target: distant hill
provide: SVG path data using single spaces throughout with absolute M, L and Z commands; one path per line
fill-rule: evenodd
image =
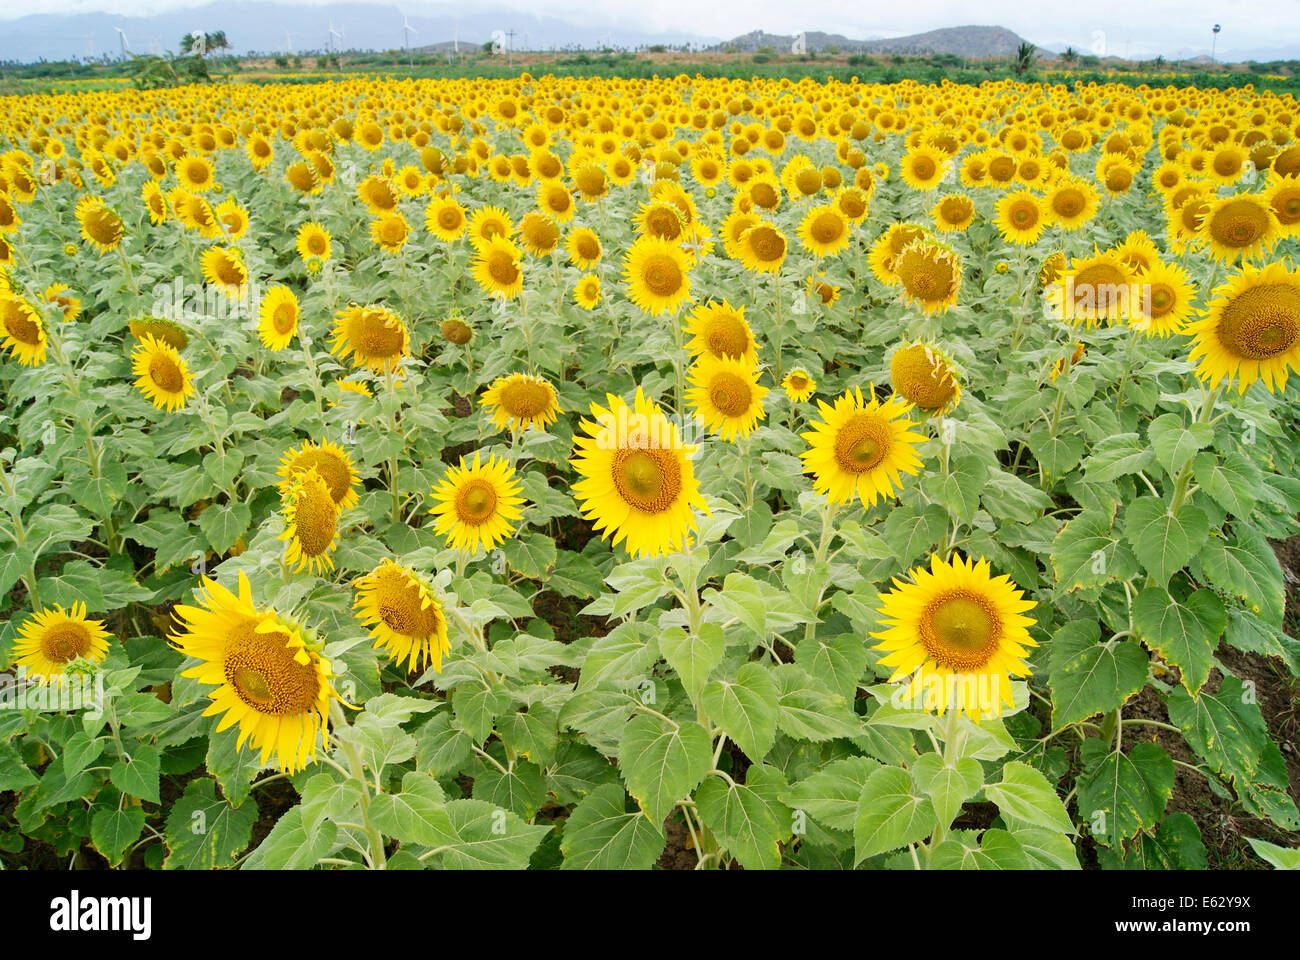
M 950 54 L 969 59 L 1013 56 L 1024 39 L 1012 31 L 1002 27 L 970 25 L 942 29 L 896 38 L 875 38 L 856 40 L 839 35 L 811 31 L 806 34 L 806 45 L 809 52 L 825 52 L 833 46 L 842 52 L 920 56 Z M 753 31 L 717 45 L 712 49 L 752 53 L 765 45 L 783 53 L 790 51 L 795 36 Z M 1050 51 L 1039 51 L 1040 56 L 1053 57 Z

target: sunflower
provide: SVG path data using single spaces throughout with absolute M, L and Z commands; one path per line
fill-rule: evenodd
M 685 332 L 692 336 L 685 348 L 694 356 L 710 355 L 718 359 L 739 359 L 753 367 L 757 362 L 757 347 L 753 333 L 744 316 L 744 306 L 734 308 L 724 299 L 721 304 L 711 301 L 697 307 L 688 315 Z
M 156 225 L 162 223 L 167 219 L 168 205 L 166 196 L 156 181 L 151 179 L 145 182 L 141 191 L 141 197 L 149 216 L 151 224 Z
M 505 211 L 496 206 L 486 206 L 475 211 L 470 217 L 468 225 L 468 236 L 475 247 L 490 243 L 498 238 L 507 240 L 514 234 L 514 224 Z
M 111 638 L 102 621 L 87 619 L 85 602 L 77 602 L 66 611 L 62 606 L 47 608 L 27 618 L 19 629 L 12 651 L 14 666 L 26 669 L 27 674 L 37 678 L 39 683 L 61 685 L 66 677 L 65 667 L 72 662 L 80 659 L 100 664 L 106 656 Z
M 683 250 L 675 243 L 653 236 L 641 236 L 629 247 L 624 260 L 624 279 L 628 286 L 628 298 L 644 312 L 653 316 L 667 312 L 674 313 L 689 296 L 691 283 L 687 268 L 687 259 Z
M 890 380 L 895 391 L 926 414 L 944 414 L 955 408 L 959 402 L 961 393 L 955 365 L 933 346 L 921 342 L 902 346 L 893 354 L 890 364 Z
M 184 360 L 176 349 L 169 344 L 144 333 L 132 354 L 132 373 L 136 376 L 135 385 L 156 408 L 173 412 L 186 406 L 186 399 L 196 393 L 193 382 Z
M 528 374 L 516 373 L 495 379 L 480 400 L 480 405 L 489 408 L 494 425 L 498 430 L 507 429 L 519 432 L 529 429 L 543 431 L 563 412 L 558 403 L 555 389 L 546 379 Z
M 517 494 L 522 490 L 522 484 L 506 459 L 492 455 L 486 462 L 482 462 L 480 452 L 476 451 L 472 464 L 467 467 L 463 456 L 458 466 L 448 467 L 445 478 L 432 488 L 436 503 L 428 511 L 436 517 L 434 530 L 439 534 L 445 534 L 447 544 L 464 553 L 476 555 L 481 547 L 486 552 L 492 551 L 497 543 L 512 536 L 522 515 L 519 505 L 525 500 Z
M 330 555 L 335 547 L 340 510 L 325 479 L 314 468 L 308 467 L 294 472 L 280 488 L 285 529 L 278 539 L 286 541 L 284 560 L 298 572 L 306 568 L 311 574 L 333 569 L 333 560 Z
M 128 328 L 131 335 L 137 342 L 142 342 L 144 337 L 148 335 L 163 343 L 169 345 L 179 352 L 184 350 L 188 344 L 188 334 L 174 321 L 153 317 L 142 317 L 129 321 Z
M 949 159 L 943 152 L 927 146 L 920 146 L 906 153 L 900 161 L 900 172 L 906 183 L 916 191 L 928 191 L 935 188 L 944 177 L 947 171 Z
M 519 228 L 520 237 L 525 248 L 531 253 L 537 256 L 545 256 L 555 251 L 559 244 L 560 231 L 555 221 L 546 214 L 539 211 L 529 211 L 521 220 Z
M 888 286 L 897 286 L 899 281 L 894 271 L 895 260 L 908 245 L 927 236 L 926 228 L 910 223 L 894 223 L 874 242 L 869 260 L 872 271 L 880 281 Z
M 214 213 L 217 222 L 221 225 L 222 231 L 226 239 L 232 241 L 241 239 L 248 229 L 249 223 L 249 213 L 246 208 L 238 204 L 233 197 L 227 197 L 223 202 L 219 204 Z
M 598 236 L 590 227 L 580 227 L 569 234 L 565 245 L 569 258 L 570 263 L 582 270 L 589 270 L 599 262 L 602 256 L 602 246 Z
M 913 448 L 926 438 L 908 431 L 917 424 L 904 417 L 911 405 L 896 395 L 882 404 L 872 393 L 870 401 L 864 401 L 860 387 L 845 391 L 833 406 L 817 401 L 823 420 L 812 424 L 812 430 L 801 435 L 811 446 L 801 456 L 804 472 L 813 474 L 815 491 L 826 494 L 832 504 L 849 503 L 856 495 L 865 504 L 874 505 L 878 497 L 892 497 L 895 487 L 901 488 L 901 474 L 917 475 L 923 463 Z
M 816 392 L 817 381 L 804 368 L 795 368 L 788 372 L 782 381 L 782 386 L 790 400 L 795 403 L 806 401 Z
M 807 286 L 809 296 L 815 296 L 822 306 L 829 306 L 838 300 L 840 295 L 840 288 L 824 279 L 824 273 L 819 272 L 809 276 Z
M 804 247 L 817 257 L 832 255 L 846 248 L 850 239 L 850 226 L 841 213 L 832 206 L 823 205 L 812 207 L 799 224 L 797 233 Z
M 71 290 L 65 284 L 55 283 L 45 288 L 38 298 L 40 302 L 51 305 L 60 311 L 63 322 L 73 322 L 81 315 L 82 303 L 80 299 L 72 294 Z
M 1045 225 L 1046 219 L 1041 201 L 1033 194 L 1023 190 L 1008 193 L 997 201 L 995 222 L 1005 240 L 1016 245 L 1025 246 L 1035 244 L 1041 235 Z
M 911 244 L 900 253 L 894 264 L 894 273 L 898 278 L 904 299 L 930 314 L 946 312 L 956 301 L 962 281 L 962 266 L 960 258 L 948 248 L 933 241 L 921 240 Z
M 1066 230 L 1078 230 L 1095 216 L 1098 210 L 1098 193 L 1091 183 L 1080 178 L 1063 178 L 1049 189 L 1043 203 L 1043 212 L 1045 220 Z
M 336 314 L 330 352 L 344 359 L 351 355 L 354 368 L 365 367 L 377 374 L 395 371 L 405 357 L 409 355 L 409 336 L 406 326 L 395 313 L 379 305 L 352 305 Z
M 931 209 L 931 214 L 935 222 L 936 229 L 944 232 L 965 231 L 973 221 L 975 213 L 974 203 L 970 197 L 963 193 L 951 193 L 943 196 Z
M 1257 380 L 1262 380 L 1271 392 L 1285 390 L 1289 369 L 1300 373 L 1300 274 L 1279 262 L 1260 268 L 1248 266 L 1214 290 L 1214 299 L 1206 306 L 1206 317 L 1189 325 L 1184 332 L 1195 338 L 1188 359 L 1194 362 L 1199 358 L 1198 376 L 1216 386 L 1223 379 L 1238 378 L 1238 390 L 1242 393 Z
M 1067 320 L 1076 327 L 1082 321 L 1090 328 L 1105 320 L 1111 323 L 1129 320 L 1135 311 L 1135 301 L 1140 292 L 1135 290 L 1136 285 L 1134 276 L 1127 264 L 1112 252 L 1099 253 L 1094 249 L 1093 257 L 1073 258 L 1070 265 L 1047 290 L 1048 301 L 1057 319 Z
M 124 236 L 124 228 L 120 217 L 111 209 L 103 205 L 100 199 L 89 194 L 82 197 L 77 203 L 74 214 L 79 224 L 82 238 L 96 249 L 102 257 L 104 253 L 117 249 Z
M 686 399 L 695 409 L 695 418 L 724 440 L 734 441 L 739 437 L 748 436 L 759 420 L 764 418 L 763 399 L 770 390 L 758 383 L 758 370 L 747 361 L 729 357 L 720 359 L 706 353 L 691 367 L 690 380 L 692 386 L 686 393 Z
M 1035 620 L 1023 615 L 1036 605 L 1007 576 L 991 577 L 989 564 L 982 558 L 977 562 L 954 555 L 949 563 L 935 555 L 931 557 L 930 569 L 912 568 L 909 583 L 894 579 L 894 589 L 881 596 L 880 623 L 885 629 L 870 635 L 881 642 L 872 649 L 886 651 L 879 663 L 894 669 L 890 683 L 912 675 L 907 698 L 928 710 L 941 713 L 950 708 L 965 712 L 973 720 L 1000 715 L 1003 706 L 1013 706 L 1011 676 L 1028 676 L 1027 648 L 1037 646 L 1027 629 Z M 992 686 L 977 693 L 975 684 Z
M 284 180 L 296 190 L 304 194 L 316 194 L 322 190 L 323 184 L 316 168 L 311 162 L 297 161 L 288 165 L 285 170 Z
M 327 744 L 327 718 L 330 700 L 339 698 L 331 686 L 332 672 L 329 660 L 322 657 L 314 634 L 272 610 L 255 608 L 247 576 L 240 570 L 237 596 L 207 577 L 195 595 L 197 605 L 178 604 L 174 609 L 179 628 L 169 639 L 176 650 L 201 662 L 180 675 L 215 688 L 207 694 L 212 701 L 203 716 L 223 715 L 217 726 L 217 733 L 238 723 L 237 750 L 247 741 L 252 749 L 260 749 L 262 765 L 274 758 L 277 768 L 293 774 L 315 759 L 318 735 Z
M 580 277 L 573 290 L 575 302 L 585 310 L 592 310 L 599 303 L 601 295 L 601 284 L 598 276 L 593 273 L 587 273 Z
M 242 299 L 246 292 L 249 278 L 241 250 L 236 247 L 215 246 L 203 251 L 200 260 L 204 278 L 208 283 L 217 288 L 226 296 L 235 300 Z
M 426 229 L 434 236 L 443 242 L 450 243 L 459 238 L 466 229 L 467 223 L 465 212 L 455 199 L 447 195 L 435 195 L 426 206 L 425 221 Z
M 760 223 L 760 218 L 754 213 L 739 210 L 735 210 L 724 219 L 720 232 L 724 249 L 728 256 L 736 260 L 741 260 L 743 247 L 742 239 L 746 231 Z
M 368 628 L 376 649 L 383 649 L 387 656 L 400 666 L 405 661 L 408 674 L 424 669 L 426 663 L 440 674 L 443 656 L 450 654 L 446 615 L 441 604 L 428 584 L 414 571 L 389 559 L 385 559 L 369 573 L 353 581 L 356 592 L 354 603 L 355 617 Z
M 1268 253 L 1283 234 L 1266 194 L 1257 193 L 1235 195 L 1211 200 L 1200 222 L 1198 234 L 1207 242 L 1211 255 L 1218 260 L 1232 265 L 1239 259 L 1252 259 Z
M 465 345 L 473 338 L 473 329 L 460 317 L 455 315 L 442 321 L 439 328 L 441 334 L 446 341 L 455 345 Z
M 783 263 L 788 251 L 788 246 L 785 234 L 770 223 L 760 221 L 758 224 L 746 230 L 742 236 L 740 244 L 741 260 L 746 269 L 756 272 L 777 273 Z
M 1284 177 L 1272 172 L 1265 193 L 1271 208 L 1283 234 L 1290 236 L 1300 235 L 1300 176 L 1295 175 Z
M 4 335 L 0 348 L 9 348 L 11 357 L 16 358 L 21 366 L 35 366 L 45 363 L 48 343 L 44 323 L 38 311 L 24 298 L 14 293 L 0 293 L 0 330 Z
M 258 331 L 259 337 L 264 346 L 271 350 L 280 351 L 289 345 L 297 331 L 300 313 L 298 301 L 294 293 L 283 284 L 271 288 L 260 303 Z
M 513 300 L 519 295 L 523 285 L 523 272 L 520 262 L 522 253 L 507 237 L 498 235 L 487 241 L 477 245 L 472 273 L 475 280 L 487 294 L 507 300 Z
M 400 212 L 394 212 L 383 215 L 369 223 L 371 242 L 387 254 L 396 254 L 400 252 L 410 237 L 410 224 Z
M 1130 269 L 1136 276 L 1140 276 L 1160 262 L 1160 250 L 1144 230 L 1134 230 L 1127 235 L 1122 243 L 1115 248 L 1115 253 Z
M 400 200 L 400 190 L 392 180 L 382 175 L 370 175 L 360 182 L 356 189 L 357 196 L 366 207 L 369 214 L 374 218 L 397 210 Z
M 359 477 L 348 454 L 339 446 L 329 441 L 323 441 L 319 445 L 307 439 L 296 449 L 289 449 L 281 459 L 278 472 L 282 494 L 287 492 L 296 474 L 313 469 L 325 482 L 331 498 L 340 511 L 349 509 L 358 502 Z M 340 389 L 347 389 L 369 396 L 369 392 L 364 385 L 347 381 L 339 381 Z
M 296 246 L 299 257 L 305 262 L 314 259 L 321 261 L 328 261 L 331 256 L 331 234 L 318 222 L 307 222 L 302 225 L 297 232 L 296 239 Z
M 1130 326 L 1150 337 L 1163 337 L 1181 333 L 1191 311 L 1195 288 L 1185 271 L 1180 267 L 1157 260 L 1140 277 L 1141 294 L 1136 303 L 1130 304 Z
M 622 398 L 607 394 L 608 408 L 591 403 L 592 419 L 580 422 L 587 436 L 575 436 L 577 456 L 569 462 L 582 477 L 572 488 L 583 515 L 615 545 L 624 541 L 628 552 L 641 558 L 679 551 L 689 531 L 696 529 L 693 506 L 709 514 L 708 506 L 701 495 L 690 458 L 696 448 L 683 445 L 676 426 L 665 417 L 639 386 L 631 407 Z

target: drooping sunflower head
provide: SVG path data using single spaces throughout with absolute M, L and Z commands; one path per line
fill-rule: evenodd
M 955 365 L 935 347 L 922 343 L 913 343 L 901 347 L 893 353 L 890 364 L 890 378 L 894 390 L 920 410 L 928 414 L 939 414 L 951 411 L 959 403 L 961 391 Z
M 1029 675 L 1027 648 L 1037 646 L 1027 629 L 1035 620 L 1023 615 L 1035 606 L 1007 576 L 992 577 L 988 562 L 982 559 L 977 562 L 954 555 L 950 563 L 935 555 L 931 557 L 930 569 L 912 568 L 909 583 L 894 579 L 894 589 L 881 597 L 880 623 L 884 629 L 870 635 L 881 641 L 873 648 L 886 652 L 879 662 L 894 669 L 890 683 L 912 676 L 907 698 L 921 708 L 939 713 L 951 709 L 963 711 L 973 720 L 999 716 L 1003 706 L 1013 706 L 1011 678 Z
M 961 261 L 952 250 L 936 242 L 921 239 L 906 247 L 894 261 L 894 273 L 898 280 L 904 299 L 930 313 L 943 313 L 955 303 L 961 286 L 962 274 Z
M 147 335 L 174 348 L 179 352 L 184 350 L 188 344 L 188 335 L 178 324 L 171 320 L 150 316 L 146 316 L 129 321 L 128 328 L 133 338 L 140 343 Z
M 369 573 L 355 581 L 354 616 L 371 631 L 375 649 L 381 649 L 399 666 L 405 663 L 408 673 L 413 673 L 430 666 L 440 674 L 443 656 L 451 653 L 446 617 L 442 605 L 427 582 L 414 571 L 386 558 Z
M 281 498 L 285 529 L 278 539 L 286 541 L 284 562 L 299 571 L 306 569 L 312 574 L 334 568 L 332 552 L 335 548 L 340 510 L 325 479 L 313 468 L 308 467 L 294 472 L 281 487 Z
M 194 396 L 196 391 L 185 361 L 173 346 L 148 334 L 142 334 L 132 354 L 132 373 L 136 377 L 135 385 L 156 408 L 173 412 L 184 407 L 188 397 Z
M 816 390 L 817 381 L 802 367 L 790 370 L 782 380 L 782 386 L 791 402 L 800 403 L 811 397 Z
M 1236 378 L 1241 393 L 1257 380 L 1262 380 L 1270 392 L 1284 390 L 1290 370 L 1300 372 L 1300 273 L 1279 262 L 1260 268 L 1247 266 L 1216 289 L 1203 318 L 1189 325 L 1185 332 L 1195 338 L 1188 360 L 1199 361 L 1197 375 L 1215 385 L 1226 378 L 1230 381 Z
M 108 207 L 97 197 L 87 194 L 79 200 L 75 209 L 75 215 L 79 225 L 82 238 L 89 243 L 101 254 L 117 249 L 124 236 L 124 225 L 115 211 Z
M 769 391 L 758 382 L 758 370 L 745 359 L 726 357 L 719 359 L 706 352 L 692 367 L 690 373 L 691 386 L 686 395 L 686 401 L 694 407 L 696 419 L 724 440 L 731 441 L 748 435 L 765 415 L 763 408 L 763 399 Z
M 283 285 L 278 285 L 270 289 L 260 303 L 258 331 L 259 337 L 264 346 L 271 350 L 278 351 L 288 346 L 297 332 L 300 312 L 297 298 L 290 288 Z
M 446 536 L 447 544 L 464 553 L 475 555 L 480 551 L 491 552 L 497 544 L 513 535 L 522 516 L 520 506 L 525 500 L 518 495 L 523 486 L 507 459 L 492 455 L 485 462 L 476 450 L 473 462 L 467 466 L 463 456 L 459 465 L 449 467 L 443 480 L 433 487 L 434 504 L 429 510 L 435 517 L 435 531 Z
M 458 314 L 441 321 L 440 328 L 440 333 L 447 342 L 460 346 L 469 343 L 473 336 L 473 330 Z
M 409 353 L 409 335 L 405 324 L 391 311 L 379 305 L 358 305 L 354 304 L 336 314 L 331 340 L 331 353 L 345 359 L 351 356 L 354 368 L 366 367 L 374 373 L 394 372 Z
M 542 431 L 556 420 L 558 414 L 563 412 L 558 403 L 556 392 L 552 384 L 542 377 L 519 373 L 497 378 L 488 388 L 480 400 L 480 404 L 488 409 L 496 428 L 522 432 L 529 428 Z
M 15 666 L 23 669 L 42 684 L 61 685 L 66 678 L 68 665 L 78 659 L 98 663 L 104 661 L 111 637 L 102 621 L 86 619 L 86 605 L 79 601 L 66 610 L 61 606 L 46 608 L 27 618 L 19 629 L 12 653 Z
M 635 556 L 656 556 L 681 550 L 686 536 L 697 527 L 692 508 L 710 512 L 700 492 L 690 457 L 695 448 L 684 445 L 676 426 L 638 389 L 632 405 L 613 395 L 607 395 L 607 407 L 591 404 L 592 419 L 580 423 L 587 436 L 575 435 L 576 455 L 570 462 L 582 477 L 572 488 L 584 516 L 594 521 L 594 528 L 616 545 L 624 540 L 627 551 Z
M 752 366 L 757 363 L 757 347 L 754 335 L 744 315 L 744 307 L 733 307 L 724 299 L 721 303 L 711 301 L 697 307 L 688 315 L 685 331 L 692 336 L 686 345 L 688 351 L 695 356 L 707 354 L 719 359 L 739 359 Z
M 849 503 L 857 496 L 864 504 L 873 505 L 879 497 L 890 498 L 901 485 L 901 474 L 918 474 L 922 461 L 913 448 L 926 438 L 909 430 L 917 424 L 905 417 L 911 404 L 894 395 L 882 404 L 873 394 L 865 401 L 859 387 L 845 392 L 833 405 L 818 402 L 822 420 L 811 424 L 811 431 L 800 435 L 810 443 L 810 448 L 801 454 L 804 472 L 812 474 L 815 491 L 826 495 L 833 504 Z
M 10 350 L 10 355 L 23 366 L 35 366 L 45 363 L 48 344 L 44 323 L 38 311 L 23 297 L 13 292 L 0 292 L 0 331 L 4 336 L 0 346 Z
M 348 453 L 341 447 L 328 440 L 318 444 L 307 439 L 296 449 L 292 448 L 285 452 L 280 462 L 278 473 L 282 493 L 287 493 L 293 479 L 298 473 L 313 469 L 325 483 L 331 498 L 340 511 L 354 507 L 358 501 L 359 476 Z
M 685 253 L 676 243 L 653 236 L 641 236 L 630 246 L 624 260 L 624 278 L 628 288 L 628 297 L 644 312 L 653 316 L 675 311 L 689 296 L 691 283 Z

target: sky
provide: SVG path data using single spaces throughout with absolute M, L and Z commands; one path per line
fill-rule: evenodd
M 1217 43 L 1222 51 L 1295 46 L 1296 24 L 1300 23 L 1300 0 L 1057 0 L 1047 3 L 1018 0 L 926 0 L 922 3 L 873 2 L 850 5 L 841 0 L 708 0 L 635 0 L 594 4 L 589 0 L 490 0 L 484 5 L 589 22 L 602 19 L 649 32 L 677 30 L 725 39 L 756 28 L 779 34 L 815 29 L 852 38 L 900 36 L 942 27 L 975 23 L 1004 26 L 1042 45 L 1072 43 L 1079 51 L 1138 58 L 1160 52 L 1209 51 L 1213 23 L 1223 24 Z M 4 0 L 0 20 L 36 13 L 107 13 L 143 15 L 200 6 L 210 0 Z M 461 0 L 389 0 L 385 5 L 396 6 L 408 13 L 474 11 Z M 326 0 L 278 0 L 319 6 Z

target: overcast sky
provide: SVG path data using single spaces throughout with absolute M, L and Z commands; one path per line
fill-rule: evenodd
M 408 12 L 471 13 L 483 8 L 507 8 L 571 20 L 617 22 L 626 27 L 649 31 L 678 30 L 726 38 L 755 28 L 779 34 L 817 29 L 854 38 L 904 35 L 941 27 L 974 24 L 1002 25 L 1041 44 L 1072 43 L 1083 52 L 1104 38 L 1108 54 L 1137 56 L 1148 50 L 1209 49 L 1212 24 L 1221 22 L 1220 49 L 1295 46 L 1300 28 L 1300 0 L 1058 0 L 1048 3 L 1032 0 L 924 0 L 920 3 L 874 2 L 850 5 L 843 0 L 706 0 L 644 0 L 595 3 L 590 0 L 488 0 L 484 4 L 407 0 L 384 3 Z M 92 12 L 143 15 L 203 5 L 210 0 L 5 0 L 0 7 L 0 20 L 33 13 Z M 278 0 L 319 5 L 326 0 Z

